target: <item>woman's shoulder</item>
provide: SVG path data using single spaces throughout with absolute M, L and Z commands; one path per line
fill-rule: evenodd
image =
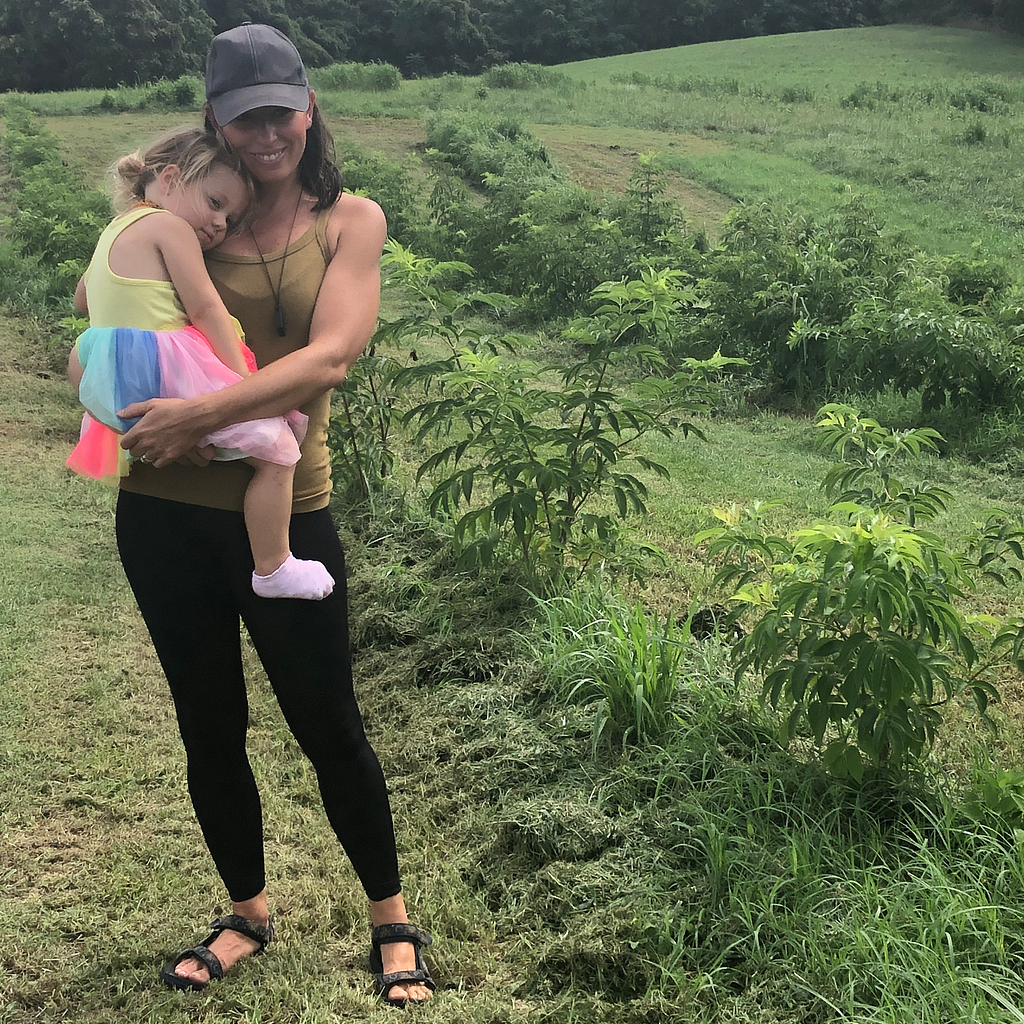
M 327 225 L 327 235 L 331 251 L 336 254 L 341 248 L 355 244 L 366 244 L 381 247 L 385 238 L 387 229 L 385 216 L 380 206 L 371 199 L 348 192 L 343 192 L 331 207 Z

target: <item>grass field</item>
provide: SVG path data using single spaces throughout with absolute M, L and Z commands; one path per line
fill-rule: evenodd
M 441 992 L 420 1017 L 446 1024 L 840 1024 L 1019 1024 L 1024 1016 L 1024 832 L 983 802 L 986 791 L 1021 792 L 1012 774 L 1024 757 L 1024 682 L 1007 675 L 992 737 L 966 707 L 953 707 L 924 773 L 894 788 L 880 777 L 859 788 L 830 780 L 808 750 L 779 747 L 776 720 L 731 678 L 720 642 L 694 639 L 686 647 L 673 730 L 649 746 L 591 748 L 595 706 L 571 701 L 548 677 L 564 640 L 603 611 L 627 620 L 632 599 L 663 615 L 683 613 L 706 589 L 712 570 L 691 537 L 712 521 L 710 506 L 780 498 L 772 520 L 781 531 L 827 513 L 819 483 L 828 465 L 806 416 L 726 412 L 703 421 L 709 440 L 657 439 L 647 450 L 671 469 L 670 480 L 652 480 L 652 515 L 637 527 L 670 555 L 668 564 L 620 597 L 579 587 L 578 608 L 541 612 L 506 576 L 456 574 L 446 542 L 414 497 L 382 499 L 374 516 L 334 507 L 349 557 L 357 683 L 367 727 L 389 776 L 411 913 L 437 937 L 432 959 Z M 201 935 L 224 901 L 187 801 L 181 751 L 164 682 L 113 550 L 113 493 L 68 476 L 62 465 L 77 430 L 78 410 L 55 353 L 32 320 L 0 319 L 0 794 L 0 1024 L 156 1024 L 173 1021 L 297 1024 L 392 1019 L 372 998 L 364 966 L 368 934 L 357 883 L 322 817 L 313 776 L 286 728 L 251 649 L 245 651 L 250 690 L 250 750 L 264 799 L 271 890 L 282 941 L 203 997 L 167 993 L 155 978 L 161 961 Z M 579 82 L 516 93 L 458 79 L 407 83 L 393 96 L 339 93 L 323 97 L 337 135 L 415 162 L 422 158 L 422 114 L 443 104 L 520 112 L 566 169 L 597 191 L 622 189 L 637 152 L 662 151 L 692 222 L 710 231 L 733 204 L 774 195 L 824 209 L 848 188 L 870 192 L 894 225 L 936 248 L 968 249 L 976 239 L 1015 259 L 1024 211 L 1019 185 L 1020 41 L 963 31 L 892 28 L 750 40 L 590 62 L 562 69 Z M 82 114 L 96 96 L 33 99 L 92 180 L 122 151 L 189 117 L 180 113 Z M 954 543 L 994 504 L 1015 511 L 1024 501 L 1019 475 L 932 457 L 911 472 L 956 493 L 935 529 Z M 883 81 L 912 93 L 941 85 L 944 101 L 842 106 L 861 82 Z M 980 81 L 1008 90 L 997 111 L 968 115 L 947 103 L 950 90 Z M 971 607 L 1009 614 L 1022 595 L 981 588 Z M 987 128 L 984 142 L 961 146 L 953 139 L 974 117 Z M 697 81 L 687 93 L 675 82 L 612 81 L 633 73 Z M 921 166 L 934 177 L 900 180 L 896 169 Z
M 754 202 L 770 197 L 810 209 L 829 209 L 851 190 L 868 196 L 892 230 L 905 230 L 922 248 L 939 252 L 966 251 L 976 242 L 1015 263 L 1024 241 L 1024 162 L 1021 158 L 1024 81 L 1018 37 L 960 29 L 888 26 L 721 42 L 564 65 L 559 83 L 530 89 L 487 88 L 480 80 L 457 77 L 406 82 L 395 93 L 323 92 L 320 99 L 332 122 L 368 148 L 396 151 L 388 125 L 394 118 L 398 137 L 409 139 L 408 122 L 445 107 L 508 113 L 533 124 L 565 168 L 596 190 L 622 188 L 624 153 L 658 151 L 677 176 L 676 189 L 696 227 L 708 226 L 735 201 Z M 128 142 L 146 138 L 149 126 L 178 124 L 182 115 L 72 117 L 97 106 L 103 93 L 95 91 L 25 98 L 33 107 L 58 119 L 51 122 L 77 156 L 98 173 Z

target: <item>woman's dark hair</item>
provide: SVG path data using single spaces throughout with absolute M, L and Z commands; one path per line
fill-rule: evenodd
M 317 201 L 312 210 L 318 211 L 335 204 L 343 188 L 343 179 L 337 164 L 333 138 L 314 102 L 312 114 L 312 123 L 306 134 L 306 146 L 299 165 L 300 182 L 304 190 L 316 196 Z
M 337 165 L 333 138 L 317 107 L 314 103 L 311 126 L 307 131 L 305 149 L 298 168 L 301 186 L 303 190 L 315 196 L 314 213 L 334 204 L 343 190 L 343 182 L 341 172 Z M 205 125 L 208 130 L 215 131 L 229 149 L 229 145 L 207 109 L 205 116 Z

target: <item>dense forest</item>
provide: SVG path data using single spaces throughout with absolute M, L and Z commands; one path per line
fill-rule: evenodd
M 294 38 L 311 67 L 346 61 L 391 63 L 410 76 L 452 71 L 470 73 L 508 61 L 552 63 L 722 39 L 905 21 L 941 22 L 972 18 L 1015 32 L 1024 31 L 1024 0 L 159 0 L 83 0 L 0 0 L 0 90 L 44 91 L 138 83 L 200 71 L 211 35 L 249 19 L 275 25 Z

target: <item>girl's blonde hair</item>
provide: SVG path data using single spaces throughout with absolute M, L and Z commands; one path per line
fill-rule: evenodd
M 227 147 L 215 133 L 202 128 L 182 128 L 170 132 L 160 137 L 144 151 L 138 150 L 119 159 L 111 169 L 115 178 L 114 203 L 119 210 L 145 199 L 145 188 L 152 183 L 166 166 L 175 165 L 179 171 L 179 184 L 185 186 L 201 182 L 219 165 L 237 174 L 244 184 L 247 200 L 246 210 L 231 227 L 235 230 L 248 221 L 254 210 L 256 196 L 253 180 L 235 152 Z

